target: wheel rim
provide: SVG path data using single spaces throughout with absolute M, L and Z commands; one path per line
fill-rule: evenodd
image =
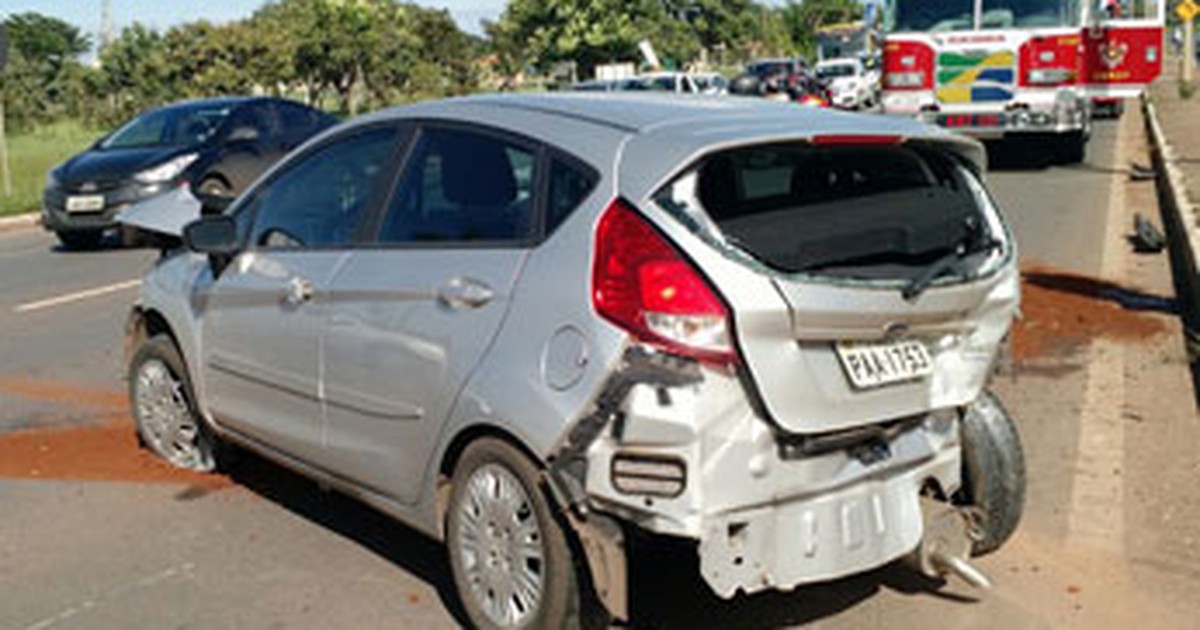
M 152 450 L 175 466 L 197 470 L 208 470 L 212 468 L 211 456 L 202 445 L 199 425 L 187 401 L 183 383 L 160 359 L 149 359 L 139 367 L 136 378 L 135 393 L 135 411 L 143 439 Z
M 529 495 L 514 474 L 498 464 L 486 464 L 472 473 L 458 505 L 459 526 L 454 547 L 468 590 L 467 596 L 499 627 L 514 628 L 524 625 L 536 612 L 543 596 L 546 566 L 542 533 Z

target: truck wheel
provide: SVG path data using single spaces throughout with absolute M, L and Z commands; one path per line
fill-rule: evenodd
M 1086 158 L 1086 150 L 1089 138 L 1087 133 L 1083 132 L 1074 132 L 1063 137 L 1060 141 L 1057 154 L 1058 162 L 1062 164 L 1078 164 L 1083 162 Z
M 1015 423 L 996 397 L 989 392 L 984 392 L 964 413 L 960 423 L 962 444 L 962 486 L 953 499 L 954 504 L 978 508 L 982 513 L 981 538 L 975 542 L 972 551 L 977 556 L 993 552 L 1003 545 L 1016 529 L 1022 514 L 1025 500 L 1026 478 L 1024 455 Z
M 473 627 L 484 629 L 546 629 L 584 627 L 583 605 L 587 602 L 566 530 L 539 483 L 540 473 L 533 463 L 517 449 L 500 439 L 483 438 L 469 445 L 456 467 L 447 512 L 447 544 L 456 590 Z

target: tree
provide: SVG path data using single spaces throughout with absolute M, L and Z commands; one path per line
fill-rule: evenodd
M 71 83 L 82 77 L 87 71 L 78 63 L 77 56 L 89 49 L 90 43 L 75 27 L 58 19 L 30 12 L 10 16 L 5 22 L 10 44 L 10 64 L 0 76 L 8 116 L 14 129 L 30 124 L 50 121 L 81 109 L 76 99 L 82 93 Z
M 817 44 L 817 31 L 822 27 L 861 19 L 863 14 L 862 4 L 856 0 L 803 0 L 799 2 L 789 0 L 788 4 L 781 9 L 783 20 L 794 44 L 804 54 L 810 57 L 815 56 Z
M 100 63 L 107 91 L 110 97 L 108 122 L 114 122 L 127 118 L 148 107 L 174 100 L 179 91 L 173 79 L 172 69 L 169 64 L 167 46 L 164 36 L 137 22 L 121 31 L 120 35 L 108 44 L 100 54 Z
M 81 35 L 78 28 L 58 19 L 32 12 L 28 12 L 10 16 L 5 22 L 12 50 L 27 60 L 33 62 L 48 62 L 59 69 L 64 63 L 77 57 L 90 49 L 90 41 L 88 37 Z
M 662 55 L 678 59 L 690 57 L 698 47 L 695 39 L 685 32 L 684 25 L 670 17 L 665 4 L 659 0 L 511 0 L 498 22 L 486 24 L 485 28 L 494 41 L 503 67 L 516 70 L 528 64 L 544 71 L 562 61 L 575 61 L 583 74 L 590 73 L 596 65 L 620 61 L 632 61 L 639 58 L 637 44 L 644 39 L 650 40 Z

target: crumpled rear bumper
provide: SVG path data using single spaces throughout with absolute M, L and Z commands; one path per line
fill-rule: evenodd
M 923 521 L 919 501 L 920 493 L 928 478 L 957 479 L 959 460 L 957 452 L 949 450 L 916 467 L 861 481 L 840 489 L 808 497 L 706 518 L 699 548 L 702 575 L 717 594 L 729 598 L 739 591 L 750 593 L 770 588 L 787 589 L 803 584 L 834 579 L 870 570 L 907 555 L 917 547 L 923 536 Z
M 924 535 L 920 502 L 921 491 L 931 484 L 947 495 L 960 486 L 960 450 L 957 410 L 949 409 L 896 420 L 833 446 L 816 447 L 794 443 L 756 414 L 736 376 L 705 367 L 701 381 L 684 387 L 664 388 L 637 385 L 625 396 L 619 424 L 598 435 L 587 450 L 586 493 L 590 506 L 650 532 L 697 540 L 703 577 L 719 596 L 770 589 L 782 589 L 856 574 L 893 561 L 915 550 Z

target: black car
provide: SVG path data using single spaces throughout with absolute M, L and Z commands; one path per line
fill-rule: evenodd
M 105 230 L 116 226 L 115 217 L 124 207 L 184 185 L 209 195 L 234 196 L 272 164 L 313 135 L 337 123 L 336 119 L 315 109 L 288 100 L 263 97 L 226 97 L 177 103 L 143 113 L 49 172 L 43 202 L 43 226 L 56 233 L 66 248 L 81 248 L 95 245 Z

